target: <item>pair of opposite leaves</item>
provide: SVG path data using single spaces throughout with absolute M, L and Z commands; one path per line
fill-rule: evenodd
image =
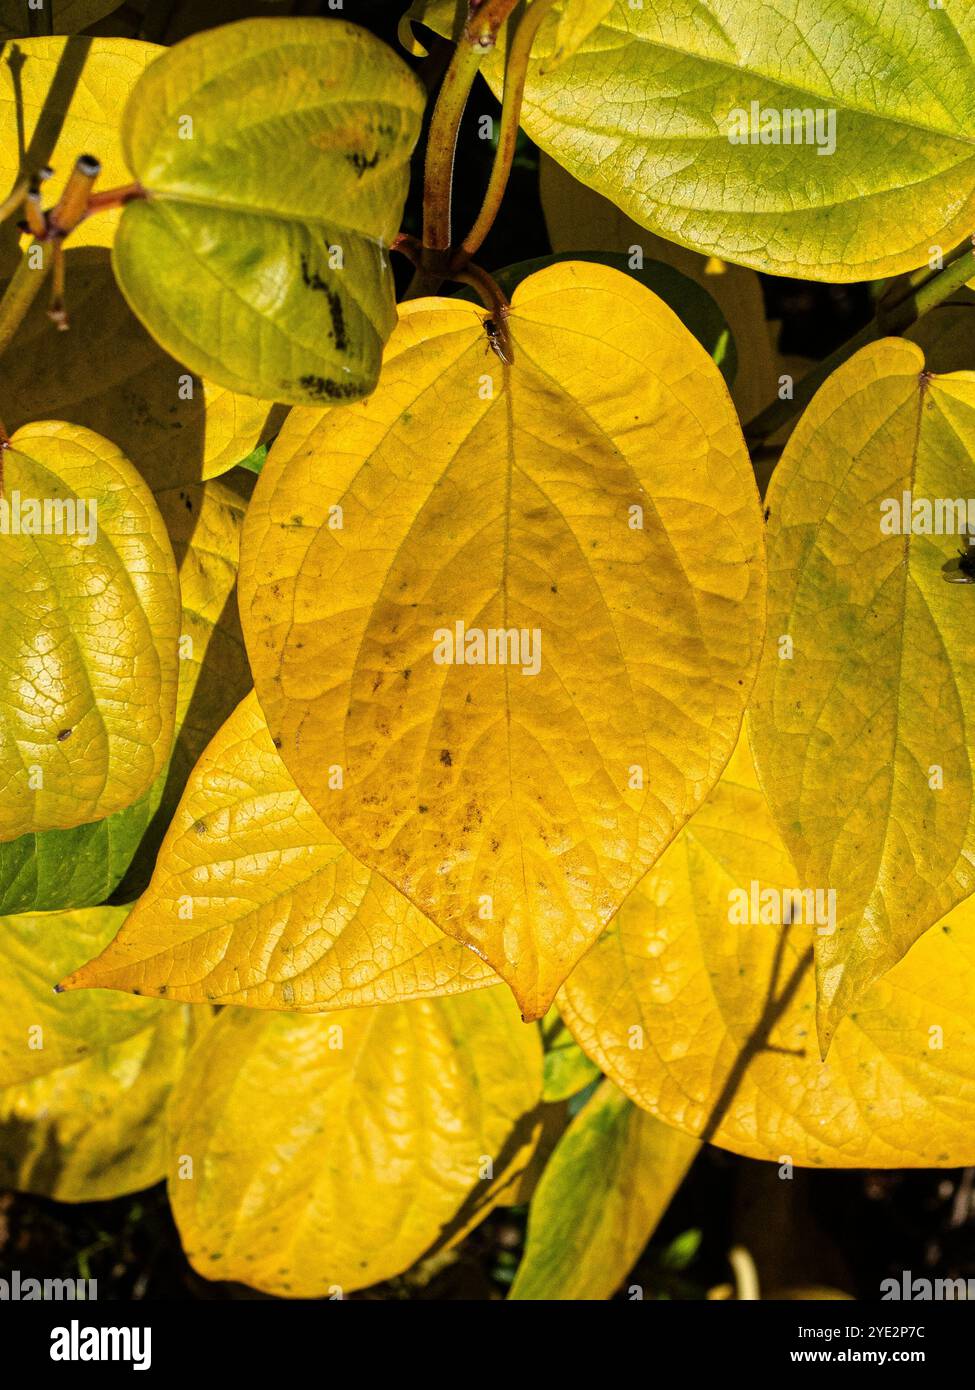
M 680 648 L 686 617 L 653 648 L 652 628 L 660 619 L 661 568 L 671 563 L 672 605 L 680 601 L 679 576 L 695 576 L 699 584 L 695 637 L 708 634 L 722 656 L 734 636 L 746 654 L 737 676 L 705 660 L 692 681 L 664 710 L 680 702 L 700 711 L 706 699 L 740 710 L 752 674 L 759 623 L 760 560 L 736 563 L 721 542 L 736 532 L 721 529 L 721 509 L 737 517 L 742 533 L 759 543 L 756 502 L 733 451 L 715 468 L 721 449 L 708 451 L 700 474 L 689 465 L 697 423 L 670 394 L 673 377 L 720 434 L 738 435 L 714 367 L 663 307 L 639 287 L 601 267 L 562 264 L 530 279 L 516 294 L 512 324 L 516 365 L 503 376 L 480 331 L 477 312 L 463 305 L 425 303 L 409 307 L 391 348 L 382 386 L 369 405 L 291 420 L 266 471 L 247 523 L 260 541 L 245 564 L 243 609 L 258 686 L 284 757 L 298 785 L 331 822 L 344 843 L 384 874 L 381 879 L 351 859 L 323 828 L 278 764 L 273 745 L 255 705 L 224 732 L 229 741 L 266 740 L 256 767 L 228 787 L 218 768 L 212 774 L 211 799 L 188 797 L 172 830 L 153 888 L 110 953 L 72 981 L 154 991 L 162 984 L 175 998 L 204 998 L 282 1008 L 317 1008 L 404 998 L 477 983 L 479 967 L 466 952 L 454 950 L 390 887 L 390 858 L 401 850 L 395 839 L 371 838 L 377 818 L 399 811 L 407 835 L 452 832 L 468 858 L 433 862 L 442 872 L 418 883 L 431 897 L 422 902 L 413 882 L 410 895 L 448 930 L 473 944 L 513 984 L 528 1012 L 539 1012 L 543 969 L 550 995 L 580 954 L 576 923 L 596 937 L 603 924 L 584 920 L 585 900 L 573 919 L 563 909 L 548 913 L 546 900 L 527 894 L 503 923 L 445 920 L 433 895 L 444 881 L 446 902 L 456 880 L 463 895 L 463 868 L 472 876 L 501 853 L 522 847 L 524 835 L 506 842 L 498 835 L 513 807 L 527 806 L 539 835 L 522 881 L 527 886 L 551 877 L 554 858 L 545 839 L 566 813 L 557 803 L 566 786 L 584 785 L 572 772 L 572 749 L 563 754 L 554 779 L 547 760 L 544 777 L 530 771 L 492 801 L 491 731 L 502 725 L 501 751 L 507 753 L 508 711 L 513 745 L 530 734 L 537 744 L 550 725 L 566 726 L 575 713 L 563 696 L 586 689 L 587 674 L 598 686 L 621 669 L 631 687 L 583 708 L 590 738 L 604 718 L 625 737 L 626 700 L 666 663 L 686 672 L 697 647 Z M 834 379 L 805 418 L 770 494 L 773 567 L 778 575 L 789 552 L 779 544 L 777 498 L 811 470 L 814 483 L 803 486 L 821 506 L 822 478 L 832 479 L 838 511 L 867 555 L 857 563 L 866 583 L 907 555 L 907 581 L 923 556 L 908 542 L 874 546 L 875 514 L 853 508 L 840 492 L 858 472 L 869 477 L 880 453 L 899 478 L 913 478 L 916 491 L 935 494 L 945 482 L 931 471 L 948 467 L 957 488 L 960 439 L 947 439 L 946 415 L 966 410 L 972 383 L 963 375 L 929 382 L 919 375 L 923 360 L 917 349 L 894 341 L 864 351 Z M 878 944 L 870 935 L 874 900 L 882 898 L 891 872 L 908 879 L 904 864 L 891 856 L 898 836 L 925 835 L 925 813 L 912 820 L 910 805 L 897 797 L 885 817 L 874 812 L 882 854 L 875 864 L 876 882 L 867 884 L 836 869 L 823 875 L 821 887 L 837 885 L 839 929 L 834 937 L 819 938 L 821 983 L 825 985 L 824 1034 L 921 931 L 966 894 L 966 886 L 929 837 L 924 852 L 932 855 L 932 886 L 910 931 Z M 430 637 L 448 619 L 440 606 L 457 599 L 470 627 L 475 613 L 489 627 L 500 574 L 510 577 L 512 624 L 527 613 L 544 613 L 542 653 L 556 661 L 559 683 L 540 714 L 521 692 L 535 679 L 505 668 L 449 667 L 437 671 L 431 660 Z M 764 694 L 755 723 L 761 763 L 770 765 L 770 795 L 801 870 L 769 875 L 758 864 L 752 876 L 790 886 L 817 884 L 811 873 L 842 835 L 841 818 L 823 815 L 794 832 L 789 788 L 803 795 L 803 781 L 776 772 L 778 726 L 796 718 L 795 701 L 770 716 Z M 614 667 L 614 656 L 584 629 L 600 657 L 591 670 L 562 635 L 569 625 L 550 604 L 567 591 L 581 614 L 617 614 L 640 632 L 639 654 L 632 666 Z M 605 849 L 613 768 L 633 766 L 626 743 L 622 758 L 611 746 L 591 773 L 592 801 L 569 808 L 586 826 L 587 845 L 611 889 L 615 863 Z M 619 471 L 627 460 L 639 475 L 644 445 L 651 450 L 647 467 L 669 527 L 637 531 L 640 545 L 655 535 L 660 547 L 635 573 L 626 569 L 626 506 L 646 483 Z M 800 603 L 788 621 L 798 652 L 809 661 L 811 645 L 832 671 L 849 653 L 823 626 L 827 619 Z M 861 732 L 865 766 L 885 767 L 896 782 L 906 753 L 889 724 L 877 720 Z M 349 748 L 366 748 L 361 764 L 343 764 L 354 792 L 348 817 L 336 816 L 326 777 L 336 763 L 333 725 L 349 737 Z M 937 607 L 951 649 L 965 621 L 966 586 L 944 585 L 939 575 L 928 600 Z M 875 661 L 871 669 L 857 668 L 847 680 L 860 693 L 891 696 L 890 667 Z M 938 695 L 954 672 L 943 664 L 927 668 L 932 684 L 913 693 L 926 703 L 925 723 L 938 727 Z M 765 1003 L 759 982 L 772 970 L 769 954 L 760 968 L 746 972 L 739 1012 L 744 1028 L 752 1005 Z M 849 412 L 862 411 L 864 396 L 878 425 L 865 444 L 836 410 L 836 401 L 854 400 Z M 891 1152 L 909 1153 L 917 1142 L 916 1113 L 909 1112 Z M 723 1141 L 764 1153 L 765 1137 L 744 1138 L 726 1125 L 717 1131 Z M 797 508 L 811 545 L 822 539 L 808 496 Z M 889 620 L 907 623 L 903 645 L 915 643 L 909 610 L 898 608 L 896 593 L 890 598 Z M 706 1094 L 699 1113 L 667 1111 L 666 1119 L 706 1127 Z M 828 462 L 842 446 L 854 454 L 856 467 L 830 472 Z M 828 993 L 839 956 L 845 963 L 847 994 Z M 772 642 L 760 691 L 773 684 L 780 648 Z M 753 930 L 757 949 L 774 951 L 779 931 Z M 463 563 L 470 538 L 496 565 Z M 662 845 L 641 862 L 635 854 L 624 867 L 634 883 Z M 811 1095 L 824 1084 L 818 1062 L 804 1068 Z M 807 1051 L 811 1000 L 807 993 L 798 1027 Z M 497 394 L 477 395 L 485 371 L 500 383 Z M 845 775 L 832 746 L 822 754 L 834 777 Z M 605 554 L 594 561 L 591 546 L 579 546 L 578 535 L 600 540 Z M 922 1111 L 942 1074 L 933 1066 L 930 1087 L 920 1086 Z M 503 410 L 500 438 L 485 426 L 492 410 Z M 414 780 L 405 805 L 396 805 L 405 770 Z M 751 579 L 737 603 L 726 596 L 737 579 Z M 946 792 L 950 814 L 964 799 L 954 784 Z M 612 828 L 617 833 L 629 809 L 622 795 Z M 824 592 L 824 613 L 838 614 L 835 591 Z M 860 873 L 865 858 L 863 842 L 847 862 Z M 733 742 L 739 722 L 736 711 L 726 717 L 727 736 Z M 268 596 L 266 607 L 254 602 L 264 591 L 254 577 L 262 568 Z M 404 712 L 409 687 L 421 690 L 420 703 Z M 597 533 L 598 521 L 620 515 L 622 524 Z M 830 1138 L 825 1150 L 843 1160 L 843 1144 Z M 711 494 L 701 491 L 702 473 L 718 479 Z M 650 727 L 657 738 L 671 726 L 659 716 Z M 777 601 L 792 606 L 786 574 Z M 447 719 L 454 742 L 441 738 L 437 721 Z M 685 820 L 700 782 L 686 788 Z M 577 875 L 563 891 L 569 896 L 588 880 Z M 778 842 L 770 823 L 756 843 Z M 727 918 L 727 903 L 714 898 L 714 914 Z M 858 1153 L 871 1146 L 860 1135 L 849 1144 Z M 629 901 L 634 912 L 649 889 L 646 885 Z M 654 417 L 654 431 L 644 436 L 639 420 Z M 474 888 L 497 886 L 500 878 L 474 880 Z M 413 487 L 417 493 L 405 503 L 396 487 Z M 912 904 L 927 891 L 908 883 Z M 668 747 L 675 760 L 687 753 L 677 742 Z M 636 581 L 650 586 L 637 596 L 627 586 Z M 814 626 L 814 638 L 802 635 L 802 619 Z M 539 502 L 554 495 L 561 506 L 548 509 Z M 268 816 L 261 811 L 263 788 L 271 801 Z M 376 776 L 369 761 L 390 759 Z M 628 383 L 627 374 L 642 355 L 642 367 Z M 680 825 L 676 817 L 661 839 L 668 839 Z M 598 956 L 598 949 L 573 978 L 574 982 Z M 611 413 L 619 427 L 615 434 L 605 427 Z M 343 525 L 329 528 L 340 506 Z M 684 546 L 675 565 L 670 545 Z M 499 760 L 504 773 L 514 765 L 505 755 Z M 411 738 L 422 757 L 410 761 Z M 481 812 L 482 822 L 470 813 L 472 801 Z M 929 1160 L 946 1162 L 941 1148 Z M 811 1162 L 825 1151 L 813 1145 Z M 847 627 L 855 627 L 854 616 L 844 614 Z M 322 575 L 330 576 L 323 600 Z M 820 796 L 820 810 L 834 804 Z M 730 1040 L 720 1046 L 734 1057 Z M 616 888 L 622 899 L 629 883 Z M 727 924 L 718 938 L 728 941 Z M 955 430 L 964 423 L 952 415 Z

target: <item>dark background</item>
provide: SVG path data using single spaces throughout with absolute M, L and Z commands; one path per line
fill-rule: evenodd
M 973 1170 L 881 1172 L 797 1170 L 792 1181 L 780 1181 L 775 1167 L 709 1148 L 702 1152 L 645 1253 L 624 1285 L 639 1283 L 648 1297 L 699 1299 L 732 1280 L 726 1252 L 739 1243 L 756 1259 L 765 1295 L 800 1286 L 825 1285 L 865 1300 L 878 1299 L 881 1279 L 909 1270 L 916 1276 L 975 1278 L 975 1241 L 971 1217 Z M 69 1206 L 22 1194 L 0 1193 L 0 1276 L 15 1268 L 38 1278 L 75 1276 L 97 1279 L 99 1299 L 256 1299 L 264 1296 L 241 1286 L 210 1283 L 196 1275 L 185 1261 L 162 1184 L 146 1192 L 108 1202 Z M 497 1210 L 446 1259 L 356 1295 L 357 1299 L 478 1299 L 503 1297 L 521 1255 L 526 1213 L 524 1207 Z M 822 358 L 872 316 L 871 296 L 866 285 L 838 286 L 762 277 L 768 318 L 783 321 L 779 349 L 786 354 Z M 330 14 L 327 0 L 279 4 L 228 0 L 144 0 L 123 6 L 90 32 L 173 42 L 196 30 L 254 14 Z M 550 252 L 538 194 L 538 152 L 522 134 L 502 212 L 477 261 L 491 271 Z M 489 176 L 492 150 L 473 130 L 475 115 L 499 110 L 488 90 L 481 86 L 462 131 L 455 174 L 454 208 L 457 224 L 472 224 Z M 370 29 L 399 51 L 395 26 L 409 0 L 346 0 L 341 17 Z M 431 56 L 414 64 L 428 87 L 435 88 L 449 53 L 448 46 L 425 31 Z M 422 141 L 403 230 L 420 235 Z M 409 264 L 396 256 L 397 281 L 402 291 L 412 274 Z

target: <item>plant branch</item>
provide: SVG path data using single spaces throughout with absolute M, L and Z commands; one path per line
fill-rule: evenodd
M 52 261 L 50 242 L 46 244 L 35 241 L 24 254 L 0 301 L 0 356 L 6 350 L 21 324 L 46 277 Z M 37 247 L 41 247 L 42 263 L 37 269 L 32 266 L 32 254 Z
M 423 245 L 433 251 L 444 251 L 451 245 L 451 189 L 458 132 L 472 85 L 485 55 L 494 47 L 501 27 L 519 0 L 470 0 L 468 18 L 443 80 L 434 110 L 428 135 L 424 177 L 424 212 Z
M 91 194 L 87 206 L 86 217 L 102 211 L 112 210 L 126 206 L 130 202 L 147 198 L 147 193 L 140 183 L 135 182 L 131 184 Z
M 505 73 L 501 121 L 498 143 L 489 183 L 482 206 L 474 225 L 461 244 L 456 260 L 456 264 L 462 264 L 477 252 L 491 229 L 500 208 L 508 182 L 516 148 L 531 48 L 541 24 L 554 7 L 558 0 L 533 0 L 518 26 L 511 44 Z
M 506 363 L 513 361 L 507 322 L 510 304 L 503 291 L 490 274 L 481 268 L 470 263 L 462 267 L 452 268 L 445 263 L 436 275 L 437 283 L 446 279 L 469 285 L 476 290 L 491 319 L 490 334 L 492 345 Z M 419 277 L 426 273 L 420 268 L 426 251 L 417 238 L 401 232 L 394 238 L 390 249 L 406 256 L 417 268 Z
M 827 378 L 859 349 L 884 337 L 901 335 L 914 323 L 975 277 L 975 241 L 967 249 L 919 285 L 908 283 L 899 286 L 891 301 L 881 301 L 876 317 L 799 381 L 791 400 L 776 400 L 745 425 L 745 436 L 750 446 L 762 443 L 789 423 L 809 402 Z

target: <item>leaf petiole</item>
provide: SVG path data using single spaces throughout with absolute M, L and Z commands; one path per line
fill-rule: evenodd
M 516 148 L 529 59 L 533 42 L 543 21 L 558 0 L 534 0 L 517 26 L 511 45 L 505 73 L 500 133 L 491 175 L 482 206 L 474 225 L 462 242 L 455 258 L 455 264 L 464 264 L 482 245 L 498 214 L 508 182 Z
M 908 276 L 907 283 L 897 287 L 891 300 L 882 299 L 874 319 L 820 363 L 796 384 L 792 399 L 774 401 L 746 424 L 744 434 L 750 447 L 760 444 L 778 432 L 803 410 L 832 372 L 861 348 L 884 337 L 901 335 L 922 317 L 975 277 L 975 237 L 967 249 L 950 260 L 943 268 L 916 286 Z
M 499 30 L 519 0 L 470 0 L 467 20 L 448 67 L 435 105 L 428 135 L 424 177 L 423 246 L 434 251 L 444 251 L 451 245 L 451 192 L 456 144 L 461 121 L 473 83 L 484 57 L 496 44 Z

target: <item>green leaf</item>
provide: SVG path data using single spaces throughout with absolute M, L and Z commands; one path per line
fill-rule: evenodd
M 128 167 L 150 196 L 126 207 L 112 251 L 120 287 L 135 312 L 164 347 L 192 370 L 236 391 L 297 404 L 347 401 L 371 392 L 378 375 L 382 347 L 396 319 L 387 246 L 397 231 L 424 104 L 424 91 L 399 57 L 368 32 L 335 19 L 253 19 L 191 37 L 155 62 L 132 94 L 122 120 Z
M 804 888 L 835 893 L 835 911 L 814 931 L 820 1041 L 825 1048 L 838 1022 L 930 926 L 975 889 L 975 764 L 967 732 L 975 697 L 972 587 L 955 582 L 960 536 L 968 522 L 964 500 L 975 496 L 975 374 L 928 376 L 918 346 L 888 338 L 861 350 L 832 375 L 814 398 L 787 444 L 768 491 L 769 635 L 750 716 L 758 772 Z
M 89 907 L 105 902 L 122 878 L 149 823 L 152 811 L 152 788 L 133 805 L 99 821 L 71 829 L 29 833 L 0 845 L 0 913 L 6 914 Z
M 609 1081 L 604 1081 L 565 1132 L 547 1165 L 531 1202 L 525 1252 L 509 1296 L 513 1301 L 610 1299 L 626 1276 L 658 1224 L 698 1150 L 699 1143 L 640 1110 Z
M 800 6 L 764 0 L 742 5 L 738 0 L 654 0 L 638 6 L 618 0 L 569 60 L 550 71 L 562 21 L 557 11 L 545 18 L 533 47 L 521 123 L 531 138 L 578 178 L 613 201 L 638 223 L 686 246 L 771 273 L 832 281 L 854 281 L 891 275 L 926 264 L 932 244 L 950 249 L 970 233 L 975 219 L 975 7 L 963 3 L 936 7 L 912 0 L 867 6 L 811 0 Z M 443 34 L 451 32 L 457 6 L 443 1 L 428 7 L 423 20 Z M 503 83 L 504 38 L 483 66 L 496 93 Z M 779 142 L 751 143 L 763 123 L 768 136 L 776 122 Z M 747 143 L 733 143 L 729 136 L 747 127 Z
M 543 1101 L 553 1103 L 568 1099 L 576 1095 L 600 1076 L 599 1070 L 575 1042 L 554 1005 L 542 1022 L 544 1053 L 544 1072 Z

